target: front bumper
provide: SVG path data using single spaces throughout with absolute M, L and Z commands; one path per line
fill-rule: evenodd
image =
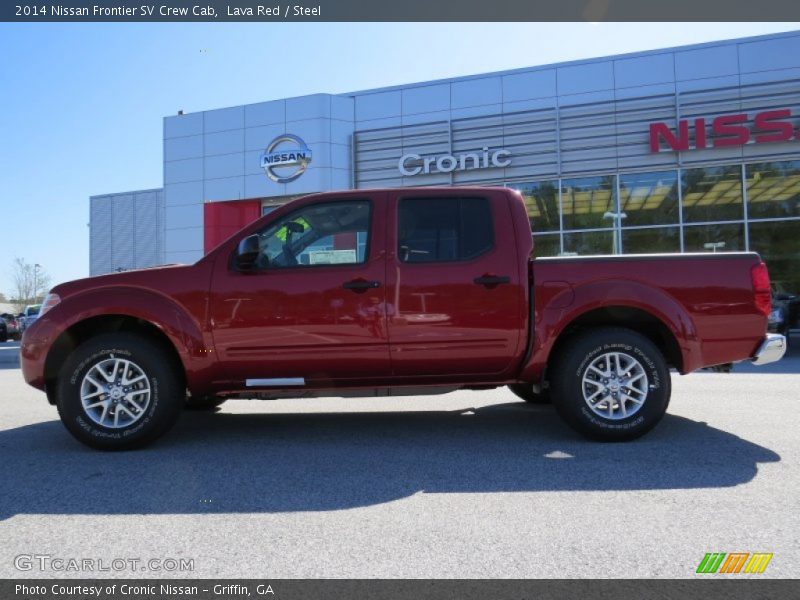
M 758 365 L 762 365 L 774 362 L 780 360 L 785 354 L 787 347 L 785 336 L 778 334 L 768 333 L 761 344 L 752 360 L 753 364 Z

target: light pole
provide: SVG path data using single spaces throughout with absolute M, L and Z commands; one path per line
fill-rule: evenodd
M 627 214 L 624 212 L 616 212 L 606 211 L 603 216 L 604 219 L 614 219 L 614 224 L 613 239 L 612 254 L 619 254 L 619 245 L 617 236 L 621 234 L 621 223 L 622 219 L 627 218 Z
M 40 264 L 36 263 L 34 266 L 34 280 L 33 301 L 34 305 L 37 301 L 38 297 L 38 273 L 41 268 Z
M 713 253 L 716 253 L 718 248 L 719 249 L 724 248 L 726 244 L 724 241 L 720 241 L 722 242 L 717 242 L 705 243 L 704 246 L 705 249 L 711 249 Z

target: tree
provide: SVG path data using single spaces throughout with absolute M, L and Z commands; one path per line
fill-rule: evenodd
M 25 305 L 39 303 L 49 288 L 51 278 L 38 263 L 32 265 L 21 258 L 16 257 L 12 264 L 12 277 L 14 298 L 12 301 L 17 311 L 21 311 Z

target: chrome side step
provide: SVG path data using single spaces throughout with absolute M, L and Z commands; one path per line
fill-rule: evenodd
M 246 379 L 246 387 L 277 387 L 300 386 L 305 386 L 305 378 L 255 378 L 253 379 Z

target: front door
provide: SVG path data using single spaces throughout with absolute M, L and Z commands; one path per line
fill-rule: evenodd
M 233 261 L 218 258 L 211 287 L 211 318 L 216 351 L 227 376 L 236 387 L 260 388 L 321 386 L 388 375 L 389 361 L 385 306 L 385 228 L 375 225 L 385 223 L 383 194 L 359 193 L 336 198 L 311 200 L 266 218 L 264 227 L 259 230 L 259 257 L 253 270 L 245 272 L 238 271 Z
M 393 374 L 402 377 L 456 377 L 462 381 L 490 378 L 509 372 L 524 340 L 521 334 L 524 322 L 527 275 L 521 276 L 508 200 L 503 191 L 466 192 L 456 189 L 390 193 L 387 259 L 389 334 Z

